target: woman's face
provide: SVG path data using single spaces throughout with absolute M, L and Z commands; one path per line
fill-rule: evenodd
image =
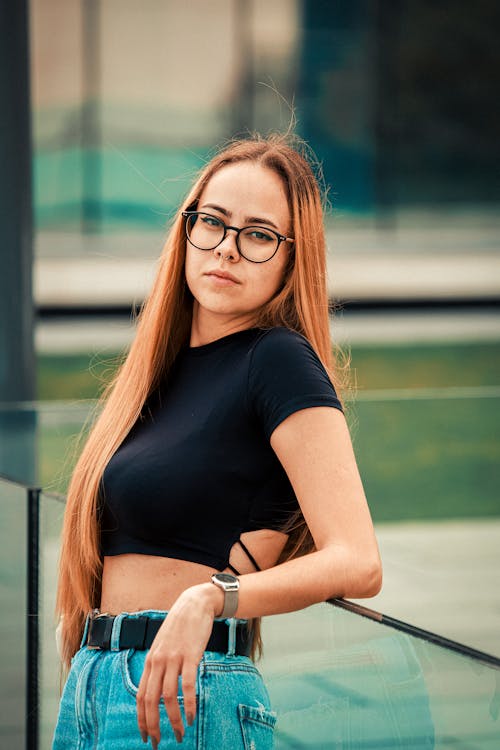
M 236 232 L 228 231 L 223 242 L 213 250 L 200 250 L 187 241 L 185 270 L 187 284 L 194 298 L 193 323 L 233 328 L 253 324 L 261 307 L 274 296 L 282 284 L 291 246 L 290 242 L 282 242 L 274 256 L 266 262 L 254 263 L 241 256 L 236 245 Z M 291 218 L 285 191 L 281 178 L 272 170 L 250 161 L 245 161 L 224 166 L 210 180 L 203 191 L 198 202 L 197 211 L 205 212 L 221 220 L 227 225 L 239 228 L 251 225 L 257 225 L 268 228 L 288 237 L 291 230 Z

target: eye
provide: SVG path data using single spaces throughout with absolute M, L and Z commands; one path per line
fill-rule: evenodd
M 270 242 L 275 242 L 277 238 L 273 234 L 266 230 L 261 227 L 247 227 L 244 232 L 245 236 L 253 241 L 258 243 L 263 244 Z
M 222 222 L 214 216 L 207 214 L 200 214 L 199 217 L 202 223 L 209 228 L 219 228 L 222 226 Z

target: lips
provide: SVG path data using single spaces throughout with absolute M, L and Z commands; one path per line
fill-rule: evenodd
M 215 271 L 207 272 L 205 275 L 219 279 L 223 281 L 235 283 L 237 284 L 242 283 L 235 277 L 229 273 L 224 271 L 214 270 Z

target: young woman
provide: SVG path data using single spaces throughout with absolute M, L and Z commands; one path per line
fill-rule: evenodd
M 104 407 L 90 435 L 71 479 L 64 522 L 57 604 L 61 625 L 61 654 L 69 673 L 61 701 L 53 748 L 80 747 L 132 750 L 151 740 L 152 746 L 202 748 L 271 748 L 275 714 L 252 658 L 260 645 L 259 617 L 292 611 L 334 597 L 370 597 L 381 587 L 381 562 L 341 403 L 335 390 L 336 376 L 329 335 L 324 232 L 320 190 L 307 159 L 282 136 L 235 141 L 203 169 L 174 221 L 149 298 L 143 308 L 130 352 L 104 397 Z

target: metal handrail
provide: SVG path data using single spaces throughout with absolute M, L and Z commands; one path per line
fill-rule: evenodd
M 327 601 L 328 603 L 351 612 L 359 616 L 365 617 L 371 620 L 405 633 L 413 637 L 432 643 L 441 647 L 474 659 L 489 666 L 500 668 L 500 658 L 483 651 L 475 649 L 466 645 L 440 635 L 405 622 L 350 601 L 348 600 L 335 598 Z

